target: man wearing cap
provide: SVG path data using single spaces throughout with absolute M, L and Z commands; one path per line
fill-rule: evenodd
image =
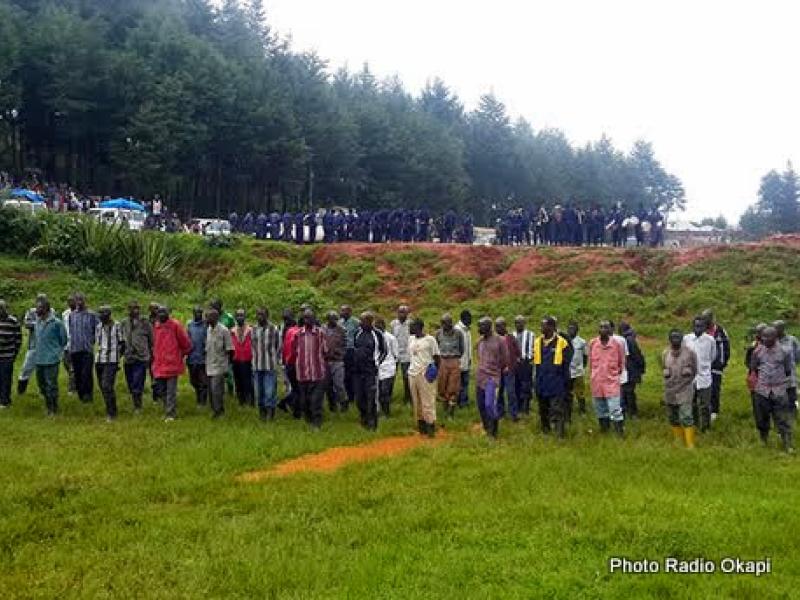
M 662 352 L 662 365 L 664 381 L 664 402 L 666 406 L 669 421 L 676 441 L 683 443 L 690 449 L 694 448 L 695 432 L 692 405 L 694 394 L 693 384 L 697 373 L 697 358 L 693 350 L 683 343 L 684 334 L 677 330 L 672 330 L 669 335 L 669 347 Z

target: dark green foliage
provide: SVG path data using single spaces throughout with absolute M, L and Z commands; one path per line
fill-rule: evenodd
M 461 100 L 440 80 L 434 80 L 415 99 L 396 77 L 379 82 L 367 66 L 358 72 L 343 70 L 331 75 L 326 61 L 315 54 L 294 52 L 266 23 L 264 2 L 185 0 L 69 0 L 33 2 L 0 1 L 0 167 L 22 177 L 29 168 L 40 169 L 45 178 L 99 194 L 163 195 L 169 205 L 193 216 L 224 215 L 233 210 L 281 211 L 333 204 L 363 208 L 404 206 L 469 210 L 485 225 L 494 221 L 495 209 L 553 201 L 610 204 L 620 201 L 679 207 L 684 199 L 679 182 L 658 164 L 649 145 L 640 141 L 626 157 L 605 138 L 580 150 L 572 147 L 561 131 L 534 131 L 524 120 L 513 125 L 502 102 L 490 94 L 481 99 L 479 109 L 466 114 Z
M 740 227 L 745 235 L 751 238 L 760 238 L 772 233 L 795 233 L 800 232 L 800 183 L 790 161 L 782 174 L 772 170 L 763 177 L 759 191 L 759 199 L 758 203 L 748 208 L 740 220 Z

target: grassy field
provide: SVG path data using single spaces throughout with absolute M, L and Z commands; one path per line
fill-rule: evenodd
M 800 517 L 795 509 L 799 461 L 759 445 L 752 425 L 742 363 L 744 326 L 757 319 L 797 318 L 799 259 L 796 249 L 778 246 L 719 251 L 685 266 L 663 252 L 625 253 L 602 250 L 584 254 L 592 268 L 575 267 L 584 258 L 550 250 L 536 252 L 538 268 L 522 279 L 501 279 L 528 252 L 503 252 L 493 270 L 475 272 L 467 265 L 492 258 L 483 255 L 463 264 L 433 249 L 349 250 L 324 261 L 315 250 L 243 243 L 230 250 L 209 250 L 197 244 L 174 289 L 155 294 L 185 317 L 193 303 L 219 293 L 230 307 L 266 302 L 274 311 L 310 300 L 322 310 L 354 297 L 354 305 L 386 311 L 404 297 L 426 318 L 465 306 L 508 318 L 521 311 L 535 319 L 547 312 L 580 320 L 588 338 L 600 316 L 629 317 L 642 333 L 650 368 L 640 395 L 642 417 L 629 425 L 625 441 L 598 435 L 592 417 L 576 418 L 569 439 L 561 443 L 538 435 L 535 421 L 501 424 L 501 440 L 494 444 L 474 432 L 475 403 L 447 425 L 449 441 L 384 460 L 354 465 L 330 474 L 304 474 L 240 484 L 235 476 L 311 452 L 412 432 L 408 410 L 399 408 L 373 435 L 359 429 L 355 414 L 329 416 L 318 434 L 282 414 L 276 423 L 262 424 L 251 409 L 231 408 L 221 423 L 194 407 L 188 381 L 181 381 L 180 420 L 166 425 L 152 402 L 135 418 L 120 384 L 121 419 L 106 425 L 99 395 L 89 407 L 63 394 L 61 417 L 46 421 L 35 387 L 0 416 L 0 598 L 135 597 L 425 598 L 764 597 L 795 597 L 800 574 Z M 732 338 L 734 356 L 723 397 L 723 415 L 713 432 L 700 438 L 695 453 L 674 447 L 661 408 L 657 358 L 666 331 L 708 305 L 716 307 Z M 73 272 L 27 259 L 0 257 L 0 291 L 20 313 L 39 290 L 60 298 L 76 287 L 86 292 L 93 306 L 108 301 L 119 311 L 131 296 L 148 301 L 152 296 L 105 275 Z M 607 572 L 611 556 L 773 559 L 771 575 L 620 575 Z

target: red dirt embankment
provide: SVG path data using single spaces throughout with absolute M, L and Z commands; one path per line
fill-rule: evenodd
M 438 437 L 431 439 L 417 435 L 386 438 L 358 446 L 331 448 L 319 453 L 305 455 L 279 464 L 272 468 L 247 472 L 237 477 L 239 481 L 251 483 L 260 481 L 272 477 L 282 477 L 302 472 L 333 472 L 349 464 L 364 462 L 386 458 L 406 453 L 418 447 L 437 445 L 446 439 L 444 432 L 439 432 Z

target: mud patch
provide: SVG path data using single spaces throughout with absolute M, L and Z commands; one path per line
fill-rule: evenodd
M 419 447 L 437 445 L 443 442 L 447 437 L 444 432 L 438 432 L 437 437 L 432 439 L 417 435 L 386 438 L 358 446 L 338 447 L 331 448 L 319 453 L 306 455 L 281 463 L 272 468 L 247 472 L 237 477 L 238 481 L 250 483 L 257 482 L 273 477 L 283 477 L 304 472 L 326 473 L 335 471 L 349 464 L 372 461 L 404 454 Z

